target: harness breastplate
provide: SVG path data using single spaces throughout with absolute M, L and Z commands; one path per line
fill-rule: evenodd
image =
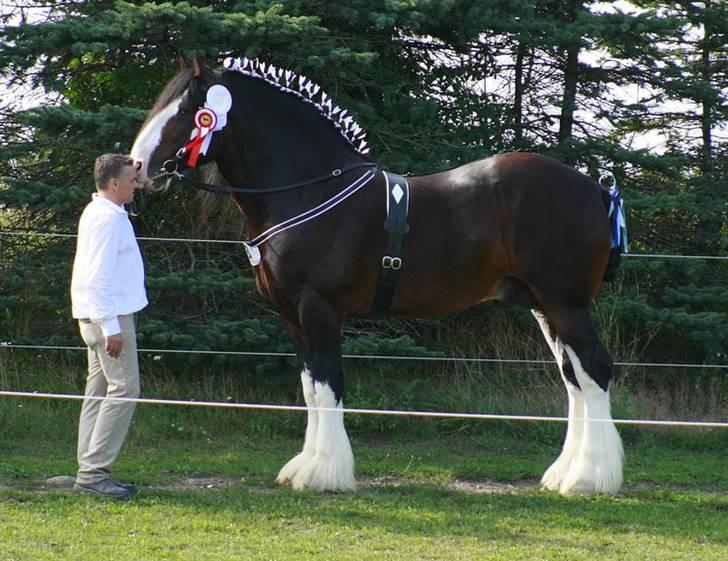
M 386 180 L 387 210 L 387 216 L 384 227 L 388 234 L 387 242 L 382 262 L 374 298 L 369 315 L 383 315 L 389 313 L 393 299 L 400 271 L 403 265 L 401 256 L 402 238 L 409 230 L 409 226 L 407 222 L 410 198 L 410 189 L 408 183 L 404 177 L 390 172 L 383 171 Z

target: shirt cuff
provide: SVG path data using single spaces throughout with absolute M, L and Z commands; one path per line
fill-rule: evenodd
M 99 322 L 102 332 L 105 337 L 118 334 L 122 331 L 117 317 L 107 320 L 103 320 Z

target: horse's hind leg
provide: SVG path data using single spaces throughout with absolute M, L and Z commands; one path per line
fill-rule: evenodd
M 568 403 L 568 422 L 566 436 L 562 451 L 557 460 L 550 466 L 541 479 L 542 486 L 549 490 L 558 491 L 566 477 L 580 447 L 583 435 L 584 399 L 575 381 L 571 364 L 561 341 L 545 315 L 541 310 L 533 309 L 532 313 L 537 320 L 549 347 L 556 360 L 563 381 L 567 389 Z
M 569 397 L 569 418 L 566 439 L 562 453 L 553 465 L 546 472 L 542 481 L 546 488 L 557 489 L 563 494 L 617 493 L 622 484 L 623 454 L 621 440 L 611 417 L 609 398 L 609 389 L 612 376 L 612 359 L 602 345 L 594 329 L 587 309 L 579 310 L 548 310 L 548 316 L 534 312 L 559 364 Z

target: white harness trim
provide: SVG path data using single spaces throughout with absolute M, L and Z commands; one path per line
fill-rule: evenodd
M 301 225 L 318 217 L 332 209 L 362 188 L 372 180 L 379 169 L 374 169 L 370 169 L 346 188 L 331 198 L 316 207 L 296 216 L 268 229 L 252 240 L 243 242 L 249 260 L 252 266 L 256 266 L 260 263 L 261 255 L 259 247 L 264 243 L 276 235 L 284 231 Z

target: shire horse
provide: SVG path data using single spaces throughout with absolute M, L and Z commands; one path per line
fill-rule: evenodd
M 542 477 L 543 487 L 565 494 L 617 493 L 622 484 L 623 454 L 621 440 L 610 415 L 610 386 L 614 367 L 593 326 L 589 309 L 603 279 L 614 272 L 623 245 L 614 246 L 609 214 L 610 196 L 591 178 L 551 158 L 531 153 L 504 153 L 431 175 L 394 178 L 410 192 L 390 188 L 391 178 L 369 158 L 365 132 L 315 84 L 304 77 L 256 60 L 229 58 L 216 70 L 195 59 L 185 65 L 163 90 L 137 136 L 131 154 L 152 188 L 167 186 L 171 180 L 214 189 L 189 177 L 190 169 L 214 162 L 225 181 L 220 191 L 231 193 L 244 217 L 248 251 L 259 293 L 277 309 L 296 349 L 307 412 L 304 448 L 282 468 L 276 480 L 298 489 L 349 491 L 356 489 L 353 454 L 344 424 L 341 330 L 346 317 L 371 315 L 377 292 L 384 292 L 384 311 L 397 316 L 433 317 L 458 312 L 490 298 L 530 308 L 555 358 L 568 395 L 568 426 L 562 452 Z M 406 227 L 388 233 L 383 226 L 390 210 L 406 196 Z

